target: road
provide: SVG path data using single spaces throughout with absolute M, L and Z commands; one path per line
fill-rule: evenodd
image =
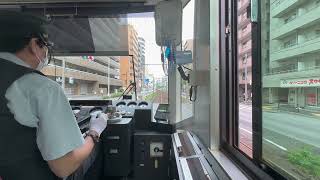
M 320 130 L 320 118 L 309 117 L 304 115 L 294 114 L 287 112 L 263 112 L 263 135 L 264 141 L 285 151 L 289 149 L 300 147 L 307 145 L 313 146 L 315 148 L 320 150 L 320 138 L 319 134 Z M 251 105 L 240 104 L 239 109 L 239 126 L 240 146 L 246 151 L 250 151 L 252 148 L 252 109 Z
M 252 107 L 251 105 L 241 104 L 239 106 L 239 148 L 252 158 Z

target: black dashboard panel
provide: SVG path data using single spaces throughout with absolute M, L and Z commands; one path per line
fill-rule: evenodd
M 108 126 L 100 136 L 101 150 L 99 153 L 102 164 L 99 172 L 104 179 L 117 179 L 140 180 L 150 179 L 152 174 L 157 175 L 152 179 L 157 180 L 165 180 L 170 179 L 168 169 L 170 165 L 171 135 L 173 129 L 172 125 L 155 122 L 152 122 L 153 104 L 145 101 L 141 101 L 123 100 L 119 101 L 89 100 L 74 100 L 70 102 L 79 126 L 82 132 L 89 130 L 91 115 L 100 112 L 106 112 L 111 106 L 123 115 L 121 118 L 108 120 Z

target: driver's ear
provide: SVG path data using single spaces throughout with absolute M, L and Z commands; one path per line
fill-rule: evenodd
M 32 54 L 36 54 L 38 49 L 40 48 L 37 46 L 39 46 L 37 42 L 37 39 L 36 38 L 32 38 L 29 43 L 29 47 L 30 51 Z

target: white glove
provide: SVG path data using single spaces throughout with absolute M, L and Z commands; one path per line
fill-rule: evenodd
M 90 126 L 90 130 L 92 130 L 98 133 L 100 137 L 101 134 L 107 126 L 108 116 L 106 114 L 102 113 L 98 113 L 97 115 L 93 114 L 91 115 Z

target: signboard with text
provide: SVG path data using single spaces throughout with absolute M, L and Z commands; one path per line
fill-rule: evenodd
M 280 87 L 286 88 L 289 87 L 320 87 L 320 77 L 316 78 L 312 78 L 300 79 L 293 79 L 285 80 L 281 80 L 280 85 Z

